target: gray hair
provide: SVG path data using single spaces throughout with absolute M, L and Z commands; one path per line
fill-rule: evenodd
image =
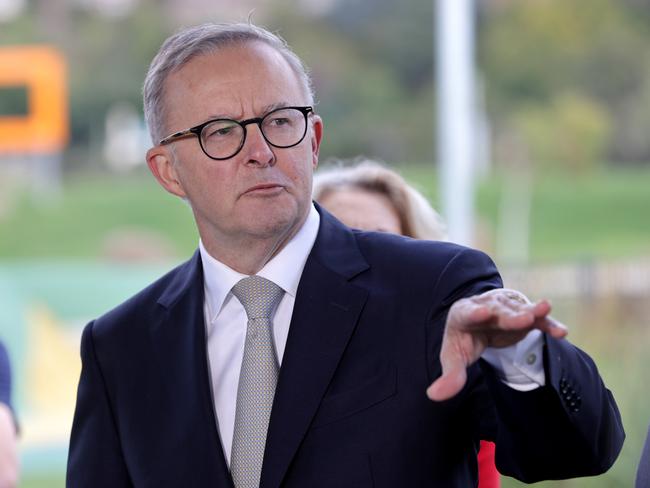
M 180 30 L 165 41 L 151 63 L 145 79 L 143 89 L 144 113 L 153 144 L 157 144 L 165 135 L 166 108 L 163 100 L 165 80 L 171 73 L 181 68 L 195 57 L 212 52 L 224 47 L 254 42 L 262 42 L 277 50 L 289 64 L 303 86 L 309 104 L 314 104 L 314 94 L 309 72 L 301 60 L 280 36 L 251 23 L 207 23 Z
M 312 195 L 314 200 L 318 201 L 343 189 L 356 189 L 379 194 L 385 196 L 390 202 L 399 218 L 402 234 L 416 239 L 447 240 L 446 227 L 441 217 L 432 207 L 423 195 L 412 186 L 407 183 L 398 173 L 372 160 L 362 159 L 356 159 L 352 166 L 344 167 L 345 161 L 335 161 L 329 168 L 318 171 L 314 177 L 313 191 Z

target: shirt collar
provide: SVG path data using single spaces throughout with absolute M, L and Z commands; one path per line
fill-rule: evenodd
M 295 236 L 256 274 L 271 281 L 282 288 L 285 292 L 295 298 L 300 278 L 306 262 L 317 236 L 320 220 L 320 216 L 312 204 L 305 222 Z M 200 240 L 199 247 L 203 269 L 205 293 L 205 299 L 211 323 L 226 301 L 233 286 L 239 281 L 247 276 L 234 270 L 216 259 L 209 254 Z

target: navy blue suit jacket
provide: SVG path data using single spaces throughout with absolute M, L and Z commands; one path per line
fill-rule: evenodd
M 637 472 L 635 488 L 650 488 L 650 426 L 648 432 L 644 446 L 642 452 Z
M 0 343 L 0 403 L 4 403 L 11 408 L 11 369 L 8 355 L 4 345 L 1 341 Z
M 433 403 L 425 395 L 426 388 L 441 372 L 438 356 L 446 315 L 452 302 L 502 285 L 494 263 L 482 253 L 451 244 L 417 241 L 390 235 L 352 231 L 321 210 L 321 227 L 300 281 L 269 426 L 261 483 L 261 488 L 432 487 L 468 487 L 476 485 L 476 449 L 480 438 L 496 441 L 496 463 L 501 472 L 526 481 L 596 474 L 608 469 L 618 455 L 624 436 L 618 410 L 590 358 L 567 342 L 547 338 L 546 355 L 547 386 L 524 394 L 510 389 L 494 377 L 489 366 L 480 362 L 470 368 L 467 385 L 459 395 L 447 402 Z M 68 463 L 68 487 L 233 487 L 218 435 L 210 385 L 203 311 L 203 280 L 199 253 L 194 257 L 86 328 L 82 340 L 82 369 Z

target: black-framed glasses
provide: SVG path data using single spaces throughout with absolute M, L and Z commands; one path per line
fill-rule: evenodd
M 177 132 L 162 139 L 158 144 L 162 145 L 192 134 L 197 136 L 203 152 L 210 158 L 216 160 L 223 160 L 231 158 L 240 152 L 245 143 L 247 133 L 246 126 L 252 124 L 257 124 L 265 140 L 269 144 L 277 148 L 288 148 L 298 145 L 305 137 L 307 130 L 307 121 L 309 114 L 314 113 L 312 106 L 293 106 L 277 108 L 260 117 L 240 121 L 229 119 L 213 119 L 188 129 Z

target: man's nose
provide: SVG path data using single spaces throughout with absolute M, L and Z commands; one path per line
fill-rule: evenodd
M 246 161 L 249 164 L 257 164 L 263 166 L 271 166 L 275 164 L 275 155 L 270 144 L 266 140 L 263 135 L 259 124 L 251 124 L 246 127 L 247 133 L 245 143 L 243 149 L 245 151 Z

